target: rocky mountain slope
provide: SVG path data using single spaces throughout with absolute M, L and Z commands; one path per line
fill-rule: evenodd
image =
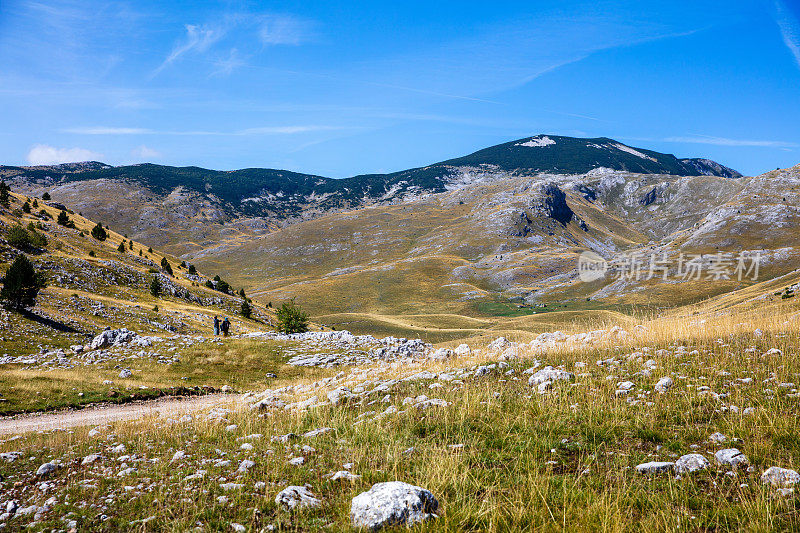
M 223 244 L 192 255 L 206 269 L 219 270 L 269 300 L 299 296 L 319 314 L 338 321 L 342 313 L 406 314 L 411 313 L 453 313 L 477 316 L 519 311 L 518 305 L 541 305 L 555 302 L 575 308 L 621 305 L 672 307 L 746 286 L 751 280 L 738 280 L 730 263 L 727 278 L 705 280 L 715 253 L 725 252 L 731 262 L 741 250 L 760 253 L 761 278 L 784 274 L 796 268 L 795 230 L 799 214 L 797 190 L 800 167 L 749 178 L 655 175 L 599 170 L 580 175 L 516 176 L 476 183 L 455 190 L 388 205 L 330 214 L 233 246 Z M 627 254 L 641 257 L 641 273 L 634 280 L 611 272 L 603 279 L 592 283 L 581 283 L 577 270 L 579 254 L 588 249 L 611 261 Z M 679 255 L 704 254 L 702 279 L 677 275 Z M 650 256 L 670 257 L 669 281 L 647 279 Z
M 373 205 L 387 205 L 410 198 L 457 189 L 478 183 L 522 175 L 550 174 L 582 174 L 600 168 L 648 174 L 738 176 L 737 172 L 711 161 L 700 159 L 678 159 L 674 156 L 628 146 L 608 138 L 585 139 L 539 135 L 484 149 L 466 156 L 418 168 L 387 174 L 373 174 L 337 179 L 273 169 L 245 169 L 233 171 L 217 171 L 193 167 L 173 167 L 149 164 L 115 167 L 93 162 L 41 167 L 0 167 L 0 178 L 7 180 L 13 187 L 29 194 L 40 195 L 47 191 L 56 200 L 135 237 L 179 254 L 195 252 L 217 242 L 238 242 L 299 220 L 306 220 L 333 212 Z

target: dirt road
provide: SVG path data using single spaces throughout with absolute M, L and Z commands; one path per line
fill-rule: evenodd
M 71 428 L 82 426 L 97 425 L 120 421 L 131 420 L 150 416 L 174 418 L 197 411 L 218 407 L 235 407 L 239 394 L 210 394 L 209 395 L 186 397 L 170 397 L 119 405 L 109 405 L 90 407 L 83 409 L 0 418 L 0 435 Z

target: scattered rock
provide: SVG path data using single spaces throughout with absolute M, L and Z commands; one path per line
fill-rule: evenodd
M 321 506 L 321 500 L 316 498 L 314 494 L 310 492 L 308 488 L 303 486 L 288 486 L 277 494 L 275 498 L 275 503 L 280 507 L 287 511 L 293 511 L 308 507 L 311 508 Z
M 787 488 L 800 482 L 800 474 L 794 470 L 774 466 L 767 469 L 761 476 L 761 483 L 768 484 L 777 487 Z
M 675 462 L 674 469 L 676 473 L 681 474 L 691 473 L 697 471 L 705 469 L 709 466 L 709 462 L 702 454 L 687 454 L 682 456 Z
M 735 469 L 749 464 L 748 458 L 736 448 L 730 448 L 718 451 L 715 455 L 715 458 L 719 464 L 731 467 Z
M 431 492 L 419 487 L 398 481 L 374 484 L 369 491 L 363 492 L 352 499 L 350 515 L 354 527 L 366 528 L 374 531 L 389 526 L 399 525 L 409 527 L 419 522 L 438 517 L 434 514 L 438 509 L 439 503 Z

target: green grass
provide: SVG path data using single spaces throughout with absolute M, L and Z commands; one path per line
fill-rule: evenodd
M 794 357 L 760 357 L 771 346 L 793 354 L 800 344 L 797 331 L 786 330 L 779 336 L 730 335 L 721 343 L 714 337 L 695 336 L 663 342 L 636 341 L 628 348 L 595 347 L 543 356 L 547 363 L 572 367 L 575 360 L 589 363 L 571 384 L 558 384 L 550 394 L 539 395 L 527 385 L 526 361 L 512 363 L 515 375 L 465 379 L 463 387 L 446 381 L 441 388 L 429 389 L 431 381 L 401 382 L 391 390 L 388 404 L 379 401 L 384 393 L 340 407 L 325 406 L 301 413 L 277 409 L 264 416 L 245 410 L 228 414 L 226 422 L 206 422 L 201 416 L 188 423 L 149 420 L 112 426 L 101 439 L 86 437 L 84 428 L 69 434 L 32 435 L 0 444 L 1 451 L 23 450 L 23 460 L 0 464 L 0 490 L 18 491 L 33 487 L 31 473 L 42 461 L 59 458 L 67 465 L 53 477 L 54 488 L 37 499 L 55 495 L 59 502 L 40 528 L 60 528 L 59 517 L 71 511 L 83 530 L 131 529 L 131 521 L 153 517 L 142 530 L 183 531 L 199 526 L 208 531 L 226 531 L 234 521 L 256 531 L 268 524 L 287 531 L 349 530 L 350 499 L 379 481 L 401 480 L 430 489 L 442 504 L 439 519 L 416 528 L 421 531 L 618 531 L 639 530 L 744 531 L 793 530 L 800 528 L 798 499 L 778 497 L 758 480 L 763 469 L 775 465 L 791 468 L 800 467 L 800 404 L 776 383 L 795 380 L 800 371 L 800 360 Z M 701 453 L 712 461 L 711 469 L 678 478 L 673 475 L 644 476 L 635 472 L 637 463 L 672 459 L 685 453 Z M 714 446 L 707 437 L 719 430 L 749 457 L 754 469 L 730 477 L 713 463 Z M 324 502 L 321 508 L 289 515 L 277 508 L 273 497 L 286 485 L 307 483 Z M 402 404 L 403 398 L 420 394 L 446 399 L 452 406 L 420 412 Z M 108 448 L 124 442 L 138 470 L 122 478 L 114 474 L 122 468 Z M 325 426 L 336 431 L 285 445 L 270 441 L 270 435 L 299 433 Z M 625 358 L 636 347 L 647 346 L 658 367 L 650 377 L 641 375 L 642 362 Z M 334 484 L 324 477 L 350 461 L 361 480 Z M 701 355 L 654 356 L 655 349 L 668 348 L 675 340 Z M 616 381 L 635 380 L 634 404 L 614 395 Z M 664 396 L 652 392 L 654 383 L 661 375 L 674 375 L 676 385 Z M 365 411 L 381 411 L 391 404 L 402 413 L 355 423 Z M 98 451 L 106 457 L 95 467 L 80 467 L 72 460 Z M 301 468 L 287 464 L 304 443 L 314 448 Z M 253 349 L 242 346 L 205 361 L 209 367 Z M 351 377 L 352 383 L 393 377 L 391 369 Z M 251 451 L 242 450 L 240 436 L 262 433 Z M 235 473 L 238 463 L 248 457 L 257 463 L 247 474 Z M 622 362 L 615 367 L 597 367 L 593 361 L 614 356 Z M 721 400 L 696 392 L 700 385 L 728 395 Z M 306 384 L 308 376 L 291 369 L 285 379 Z M 225 492 L 219 484 L 233 481 L 245 485 L 239 490 Z M 185 450 L 187 458 L 174 464 L 169 461 L 176 450 Z M 184 481 L 200 468 L 208 471 L 202 480 Z M 739 377 L 753 377 L 752 385 L 731 385 Z M 212 463 L 222 456 L 232 464 L 220 468 Z M 81 489 L 80 480 L 89 480 L 95 488 Z M 753 406 L 755 414 L 744 416 L 740 409 Z M 322 392 L 309 388 L 298 399 Z M 224 429 L 230 422 L 239 425 L 235 432 Z M 738 412 L 720 407 L 738 405 Z M 762 382 L 774 374 L 775 382 Z
M 216 390 L 226 385 L 237 391 L 263 389 L 274 384 L 308 376 L 327 375 L 329 371 L 283 364 L 290 357 L 284 353 L 286 343 L 274 341 L 255 341 L 227 339 L 221 345 L 206 343 L 172 352 L 180 357 L 180 362 L 166 365 L 145 358 L 114 360 L 104 363 L 67 369 L 36 368 L 26 370 L 23 365 L 6 365 L 0 376 L 0 415 L 53 410 L 71 407 L 79 407 L 98 402 L 119 403 L 168 395 L 202 394 Z M 133 375 L 129 380 L 118 378 L 121 367 L 131 368 Z M 276 374 L 276 378 L 267 377 L 268 373 Z M 102 384 L 107 380 L 114 384 Z

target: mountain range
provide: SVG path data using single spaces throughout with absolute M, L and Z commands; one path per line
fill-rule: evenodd
M 0 175 L 16 191 L 35 196 L 48 192 L 54 200 L 141 242 L 145 242 L 197 264 L 203 271 L 218 273 L 266 303 L 296 297 L 322 322 L 355 330 L 365 320 L 374 330 L 376 317 L 440 314 L 475 317 L 522 313 L 557 302 L 570 309 L 635 307 L 645 308 L 678 306 L 751 285 L 749 280 L 722 279 L 710 284 L 678 279 L 665 284 L 643 279 L 605 279 L 588 284 L 578 281 L 576 266 L 580 253 L 590 250 L 609 259 L 624 253 L 697 254 L 759 250 L 763 253 L 762 277 L 777 278 L 795 270 L 794 229 L 800 221 L 799 201 L 800 167 L 749 177 L 708 159 L 682 159 L 603 138 L 587 139 L 539 135 L 487 148 L 466 156 L 400 172 L 336 179 L 272 169 L 221 171 L 147 164 L 116 167 L 94 162 L 44 167 L 0 167 Z

